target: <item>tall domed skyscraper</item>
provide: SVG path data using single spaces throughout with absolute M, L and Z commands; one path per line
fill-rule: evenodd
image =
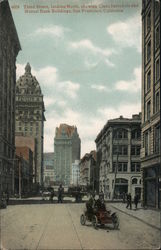
M 25 74 L 21 76 L 18 80 L 16 84 L 16 135 L 24 137 L 31 137 L 35 139 L 36 145 L 36 151 L 35 160 L 34 173 L 35 179 L 34 177 L 35 182 L 42 184 L 43 178 L 43 152 L 44 130 L 44 124 L 45 118 L 44 114 L 45 110 L 44 104 L 43 97 L 40 86 L 36 78 L 31 73 L 31 67 L 28 62 L 25 68 Z

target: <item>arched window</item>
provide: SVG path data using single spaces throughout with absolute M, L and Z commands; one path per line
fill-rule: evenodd
M 133 178 L 132 180 L 132 184 L 137 184 L 137 178 Z

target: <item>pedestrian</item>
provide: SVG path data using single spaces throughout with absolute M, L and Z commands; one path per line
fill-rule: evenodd
M 50 201 L 53 202 L 54 192 L 54 188 L 53 188 L 50 194 Z
M 136 208 L 137 210 L 137 206 L 139 201 L 139 195 L 137 193 L 134 197 L 135 210 Z
M 132 200 L 130 192 L 128 195 L 127 193 L 127 204 L 126 208 L 128 208 L 130 205 L 130 209 L 132 209 Z
M 61 183 L 58 189 L 58 203 L 62 203 L 63 201 L 63 197 L 64 187 L 63 189 L 62 185 Z
M 124 204 L 125 202 L 125 198 L 126 196 L 124 191 L 122 195 L 123 201 Z

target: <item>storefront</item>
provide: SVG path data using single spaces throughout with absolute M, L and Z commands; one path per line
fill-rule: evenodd
M 144 182 L 144 202 L 143 204 L 144 206 L 153 207 L 159 208 L 160 206 L 160 191 L 161 191 L 159 187 L 159 180 L 161 180 L 161 178 L 159 178 L 160 174 L 160 167 L 161 166 L 157 165 L 153 167 L 146 168 L 143 170 Z
M 125 194 L 128 193 L 128 180 L 127 180 L 123 178 L 117 178 L 115 184 L 115 198 L 120 199 L 122 198 L 123 194 L 124 192 Z

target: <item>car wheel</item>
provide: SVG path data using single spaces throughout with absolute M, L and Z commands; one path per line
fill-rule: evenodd
M 80 217 L 80 221 L 81 225 L 85 225 L 86 221 L 86 217 L 83 213 Z
M 114 229 L 118 229 L 119 227 L 119 220 L 117 216 L 115 216 L 114 218 L 113 216 L 113 221 Z
M 95 216 L 93 216 L 92 221 L 92 225 L 96 230 L 98 225 L 97 217 Z

